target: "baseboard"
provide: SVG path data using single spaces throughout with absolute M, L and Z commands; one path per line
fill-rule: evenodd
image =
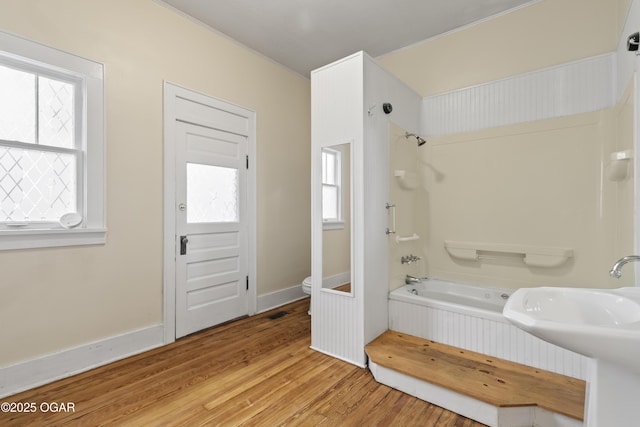
M 9 366 L 0 369 L 0 398 L 8 396 L 45 384 L 64 378 L 146 351 L 164 345 L 164 329 L 162 325 L 157 325 L 91 343 Z
M 323 279 L 322 287 L 326 289 L 333 289 L 351 282 L 351 275 L 350 271 L 346 271 L 348 272 L 341 273 L 333 276 L 325 277 Z
M 267 294 L 257 296 L 257 312 L 261 313 L 278 307 L 301 299 L 309 296 L 303 292 L 301 284 Z
M 0 398 L 8 396 L 86 371 L 164 345 L 164 329 L 162 325 L 157 325 L 84 345 L 5 367 L 0 368 Z M 259 313 L 308 297 L 302 290 L 301 285 L 297 285 L 265 295 L 258 296 L 257 307 Z
M 302 283 L 290 287 L 267 294 L 257 296 L 257 313 L 261 313 L 301 299 L 309 296 L 302 291 Z M 329 277 L 323 279 L 323 288 L 330 288 L 332 289 L 351 282 L 350 271 L 333 276 Z
M 311 345 L 310 348 L 315 351 L 319 352 L 332 357 L 354 365 L 361 368 L 367 368 L 368 366 L 365 361 L 365 364 L 359 363 L 341 356 L 335 354 L 318 348 Z

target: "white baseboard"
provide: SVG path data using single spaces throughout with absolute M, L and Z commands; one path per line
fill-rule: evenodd
M 160 325 L 150 327 L 127 333 L 48 355 L 9 366 L 0 368 L 0 398 L 8 396 L 86 371 L 164 345 L 164 327 Z M 301 285 L 294 286 L 265 295 L 258 296 L 257 307 L 259 313 L 308 297 L 302 290 Z
M 277 291 L 267 294 L 257 296 L 257 313 L 261 313 L 301 299 L 309 296 L 302 291 L 302 283 Z M 323 288 L 328 288 L 332 289 L 351 282 L 351 278 L 350 271 L 333 276 L 324 278 L 322 283 Z
M 278 307 L 301 299 L 309 296 L 303 292 L 301 284 L 267 294 L 257 296 L 257 313 L 261 313 Z
M 9 366 L 0 368 L 0 398 L 8 396 L 45 384 L 64 378 L 146 351 L 164 345 L 164 329 L 162 325 L 156 325 L 73 348 Z
M 365 363 L 366 364 L 359 363 L 357 362 L 336 354 L 318 348 L 311 345 L 310 348 L 311 349 L 315 351 L 319 352 L 332 357 L 354 365 L 361 368 L 366 368 L 369 366 Z

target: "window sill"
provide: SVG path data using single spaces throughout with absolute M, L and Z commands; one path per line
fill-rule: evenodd
M 0 250 L 27 249 L 37 248 L 56 247 L 87 245 L 97 245 L 106 243 L 106 229 L 100 228 L 83 228 L 79 229 L 39 229 L 17 230 L 0 230 Z
M 331 222 L 323 222 L 323 230 L 341 230 L 345 228 L 345 224 L 344 221 L 333 221 Z

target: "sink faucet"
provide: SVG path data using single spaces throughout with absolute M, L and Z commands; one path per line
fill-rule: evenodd
M 402 256 L 401 259 L 401 263 L 404 264 L 411 264 L 416 262 L 422 259 L 421 257 L 410 254 L 411 255 Z
M 626 256 L 618 260 L 613 266 L 609 273 L 610 276 L 616 278 L 620 278 L 622 275 L 621 268 L 627 263 L 633 261 L 640 261 L 640 256 L 634 255 L 629 255 L 631 256 Z

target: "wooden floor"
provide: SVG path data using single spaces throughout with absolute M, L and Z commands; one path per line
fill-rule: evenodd
M 286 306 L 276 310 L 197 333 L 169 345 L 10 397 L 0 399 L 4 402 L 73 403 L 75 412 L 0 413 L 0 426 L 56 426 L 73 425 L 90 426 L 113 425 L 140 426 L 204 425 L 237 426 L 268 426 L 291 425 L 314 426 L 435 426 L 482 427 L 480 424 L 375 382 L 369 371 L 311 350 L 310 346 L 310 322 L 307 299 Z
M 450 346 L 393 331 L 388 331 L 366 346 L 367 353 L 372 361 L 379 365 L 422 380 L 489 404 L 495 407 L 512 407 L 535 406 L 579 420 L 583 419 L 586 383 L 584 381 Z

